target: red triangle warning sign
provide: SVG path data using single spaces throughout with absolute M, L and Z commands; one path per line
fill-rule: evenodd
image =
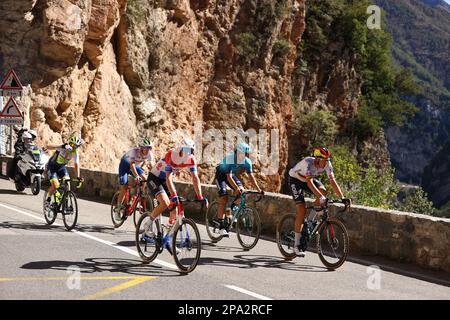
M 0 114 L 0 117 L 12 117 L 10 118 L 22 117 L 22 114 L 17 105 L 15 101 L 11 96 L 10 98 Z
M 10 69 L 0 86 L 0 89 L 7 90 L 23 90 L 22 85 L 19 79 L 13 69 Z

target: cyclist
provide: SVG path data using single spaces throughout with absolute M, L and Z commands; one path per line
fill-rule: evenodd
M 335 193 L 344 202 L 350 202 L 349 199 L 344 198 L 342 191 L 335 179 L 330 157 L 331 157 L 331 151 L 324 147 L 319 147 L 314 149 L 312 157 L 307 157 L 302 160 L 294 167 L 289 172 L 289 183 L 296 206 L 295 235 L 295 241 L 294 250 L 297 256 L 304 257 L 305 253 L 301 251 L 300 247 L 301 235 L 306 209 L 304 194 L 305 192 L 312 192 L 316 197 L 315 206 L 324 205 L 327 201 L 327 191 L 322 183 L 316 177 L 322 173 L 326 172 Z
M 122 208 L 123 200 L 127 190 L 129 182 L 127 177 L 132 174 L 137 184 L 141 180 L 145 180 L 145 173 L 141 166 L 147 161 L 150 168 L 153 163 L 152 142 L 149 138 L 145 137 L 140 140 L 140 141 L 137 147 L 133 148 L 124 154 L 121 159 L 119 167 L 119 181 L 121 186 L 119 195 L 117 201 L 117 206 L 114 210 L 115 218 L 120 221 L 120 213 Z
M 150 237 L 154 236 L 152 226 L 155 219 L 167 208 L 173 208 L 170 213 L 169 222 L 169 227 L 175 222 L 175 209 L 179 201 L 173 179 L 173 175 L 183 169 L 188 169 L 191 175 L 196 195 L 198 200 L 206 200 L 203 196 L 201 190 L 200 180 L 198 176 L 196 160 L 194 154 L 195 148 L 195 144 L 191 139 L 185 138 L 177 147 L 170 150 L 152 167 L 147 179 L 147 186 L 153 197 L 157 199 L 159 204 L 154 209 L 150 215 L 150 218 L 144 227 L 146 236 Z M 171 254 L 170 241 L 172 241 L 168 238 L 165 245 Z
M 219 228 L 219 233 L 228 238 L 228 232 L 224 227 L 224 222 L 225 208 L 228 198 L 227 186 L 228 186 L 240 195 L 244 190 L 242 182 L 235 175 L 245 170 L 249 175 L 252 183 L 260 193 L 264 193 L 259 186 L 253 173 L 253 167 L 249 155 L 251 151 L 249 145 L 243 142 L 238 144 L 235 150 L 224 158 L 220 164 L 216 167 L 215 180 L 218 190 L 219 197 L 218 216 L 218 220 L 215 221 Z M 233 203 L 232 206 L 237 204 Z
M 80 184 L 83 180 L 80 175 L 79 156 L 78 149 L 84 141 L 76 134 L 72 134 L 68 139 L 67 142 L 62 145 L 47 145 L 43 150 L 56 150 L 49 160 L 47 168 L 48 168 L 48 174 L 50 178 L 51 185 L 48 191 L 48 196 L 44 205 L 48 208 L 50 206 L 51 198 L 56 190 L 56 198 L 57 204 L 60 200 L 61 195 L 56 189 L 59 188 L 59 183 L 58 178 L 69 179 L 70 177 L 66 167 L 70 160 L 74 159 L 74 165 L 78 181 Z

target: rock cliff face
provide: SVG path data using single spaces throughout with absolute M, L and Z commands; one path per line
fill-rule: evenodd
M 278 171 L 269 176 L 260 176 L 267 190 L 280 191 L 286 167 L 296 161 L 296 148 L 292 96 L 298 97 L 303 113 L 321 107 L 332 110 L 342 121 L 353 116 L 357 110 L 361 82 L 354 69 L 354 58 L 336 43 L 328 51 L 337 58 L 326 57 L 314 65 L 315 71 L 305 78 L 292 80 L 297 56 L 297 47 L 305 30 L 306 0 L 158 0 L 2 0 L 0 4 L 0 15 L 6 19 L 0 20 L 0 67 L 2 71 L 12 66 L 20 76 L 23 84 L 31 86 L 30 126 L 38 130 L 42 143 L 58 142 L 72 131 L 80 131 L 86 142 L 82 149 L 82 166 L 116 172 L 121 154 L 131 148 L 140 134 L 151 135 L 156 141 L 156 152 L 159 156 L 180 137 L 173 133 L 184 129 L 194 137 L 194 123 L 204 130 L 213 128 L 225 135 L 225 129 L 238 128 L 244 130 L 278 129 L 280 142 Z M 214 164 L 202 161 L 201 181 L 210 182 L 213 176 Z M 196 143 L 206 145 L 211 141 L 198 135 Z M 292 87 L 297 87 L 297 93 L 292 93 Z M 201 158 L 209 158 L 206 151 Z
M 430 199 L 436 207 L 441 207 L 450 202 L 450 139 L 447 142 L 434 157 L 425 168 L 423 173 L 422 182 L 423 189 L 427 192 Z

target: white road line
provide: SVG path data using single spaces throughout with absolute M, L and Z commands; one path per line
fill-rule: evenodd
M 115 243 L 105 240 L 99 238 L 77 230 L 72 230 L 70 231 L 78 235 L 98 242 L 109 246 L 117 249 L 123 252 L 139 257 L 139 253 L 135 251 L 126 247 L 121 246 Z M 40 221 L 45 222 L 45 219 L 18 209 L 0 203 L 0 206 L 27 216 Z M 176 265 L 163 261 L 159 259 L 155 259 L 153 262 L 162 266 L 167 267 L 173 269 L 178 269 Z M 63 225 L 55 222 L 54 225 L 59 226 L 63 226 Z
M 225 285 L 225 287 L 251 296 L 261 300 L 272 300 L 274 299 L 255 293 L 242 288 L 232 285 Z
M 124 247 L 110 241 L 104 240 L 80 231 L 76 230 L 72 230 L 72 232 L 78 235 L 95 241 L 109 246 L 117 249 L 128 254 L 139 257 L 139 254 L 135 251 L 126 247 Z M 258 299 L 265 300 L 274 300 L 264 296 L 238 287 L 233 285 L 224 285 L 228 288 L 251 296 Z M 27 216 L 40 221 L 45 222 L 45 219 L 41 217 L 35 215 L 0 203 L 0 206 Z M 178 269 L 176 265 L 157 259 L 153 260 L 157 264 L 173 269 Z M 54 225 L 58 226 L 62 226 L 64 225 L 55 222 Z

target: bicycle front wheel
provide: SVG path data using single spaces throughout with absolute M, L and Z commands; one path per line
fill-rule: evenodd
M 141 216 L 146 212 L 152 212 L 154 208 L 153 206 L 153 202 L 152 198 L 148 195 L 141 195 L 139 199 L 139 200 L 134 208 L 133 213 L 133 221 L 136 228 L 137 224 Z
M 218 215 L 218 210 L 219 204 L 216 200 L 210 204 L 208 209 L 206 212 L 205 220 L 205 224 L 208 236 L 212 241 L 214 243 L 220 241 L 223 237 L 219 232 L 219 225 L 217 225 Z
M 63 221 L 65 226 L 68 231 L 72 230 L 75 226 L 77 222 L 78 217 L 78 213 L 77 200 L 75 194 L 71 191 L 66 191 L 66 192 L 63 197 L 62 210 Z
M 241 245 L 244 249 L 249 250 L 256 246 L 260 236 L 261 228 L 261 220 L 258 212 L 255 207 L 247 207 L 239 213 L 236 224 L 236 231 L 238 240 Z
M 148 226 L 150 218 L 149 213 L 141 215 L 137 223 L 135 234 L 136 247 L 139 254 L 144 263 L 146 264 L 151 262 L 155 259 L 159 252 L 159 241 L 157 237 L 158 233 L 157 225 L 158 221 L 156 220 L 153 222 L 151 231 Z M 145 230 L 146 226 L 148 230 Z
M 200 236 L 199 231 L 194 221 L 188 218 L 183 218 L 182 222 L 178 228 L 174 232 L 173 237 L 172 250 L 174 259 L 177 266 L 182 272 L 187 273 L 192 272 L 196 267 L 199 261 L 201 252 L 201 240 Z
M 119 213 L 119 217 L 118 215 L 117 217 L 115 212 L 117 209 L 117 204 L 120 191 L 117 191 L 113 196 L 111 203 L 111 219 L 113 224 L 115 228 L 118 228 L 123 225 L 123 224 L 125 220 L 124 218 L 123 220 L 122 213 Z
M 285 259 L 290 260 L 295 259 L 296 255 L 294 251 L 295 239 L 295 222 L 296 218 L 295 214 L 285 214 L 277 225 L 276 234 L 276 238 L 278 249 Z
M 50 225 L 51 225 L 55 222 L 57 215 L 56 209 L 55 211 L 53 208 L 53 206 L 49 206 L 46 204 L 46 200 L 48 195 L 48 191 L 47 189 L 44 193 L 43 202 L 43 214 L 47 224 Z
M 323 264 L 329 269 L 333 270 L 339 268 L 345 261 L 347 257 L 349 249 L 349 240 L 348 233 L 343 223 L 339 220 L 335 218 L 330 218 L 323 223 L 318 232 L 317 245 L 317 249 L 319 257 Z

